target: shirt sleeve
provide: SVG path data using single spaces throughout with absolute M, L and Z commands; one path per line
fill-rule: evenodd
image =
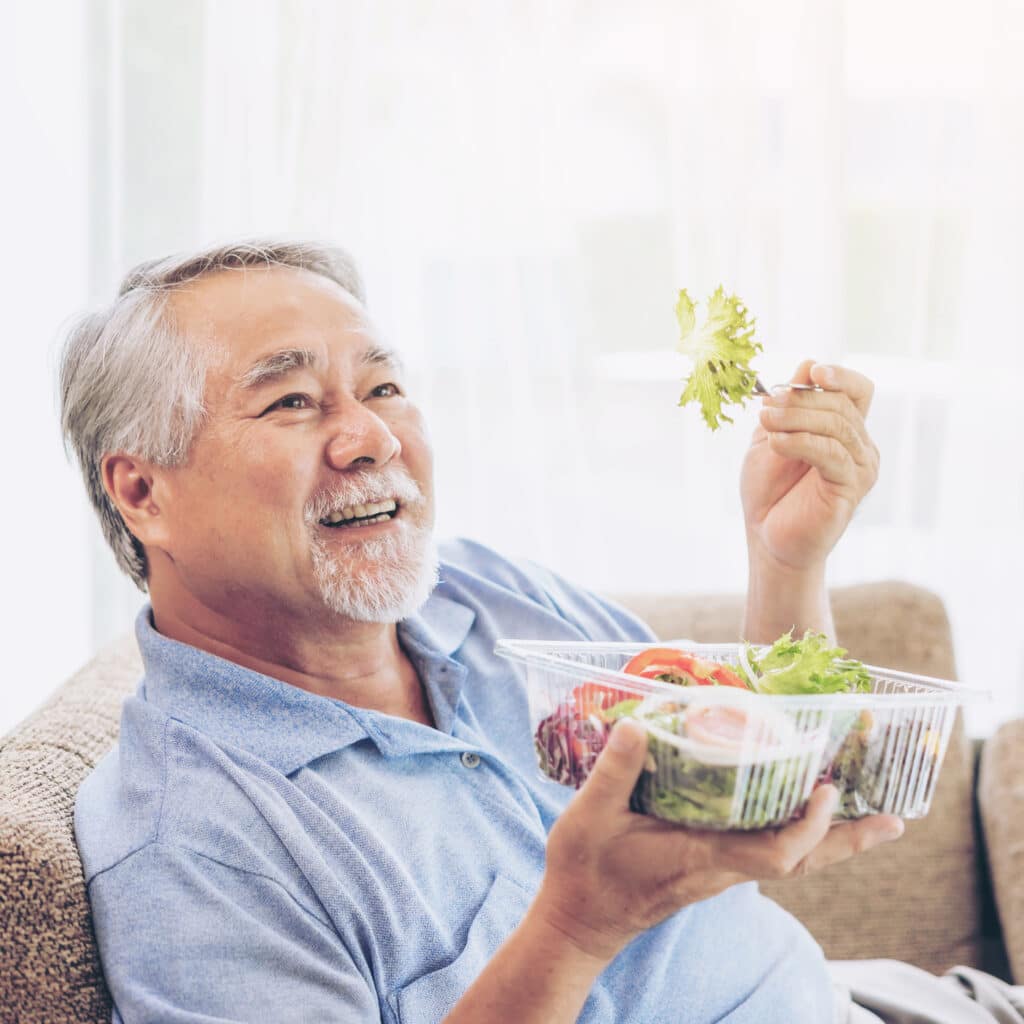
M 160 1020 L 166 1024 L 211 1024 L 215 1022 L 380 1022 L 382 1012 L 371 981 L 361 970 L 328 920 L 302 905 L 276 880 L 226 865 L 181 848 L 153 842 L 92 879 L 88 890 L 106 979 L 115 1005 L 114 1020 L 130 1024 Z
M 559 575 L 534 563 L 527 563 L 539 579 L 547 597 L 566 621 L 571 622 L 588 641 L 652 642 L 658 639 L 651 628 L 638 617 L 613 601 L 569 582 Z

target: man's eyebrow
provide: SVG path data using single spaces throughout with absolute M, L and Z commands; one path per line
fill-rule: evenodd
M 235 380 L 235 387 L 243 391 L 250 391 L 275 381 L 289 373 L 299 369 L 320 367 L 322 361 L 321 356 L 312 350 L 295 348 L 290 348 L 277 351 L 259 359 L 254 363 Z M 402 363 L 396 352 L 386 347 L 375 345 L 366 349 L 359 357 L 359 363 L 364 366 L 389 366 L 398 370 L 402 370 Z
M 318 366 L 322 359 L 316 352 L 306 349 L 291 348 L 277 351 L 258 360 L 254 363 L 235 380 L 235 386 L 240 390 L 247 391 L 260 387 L 298 369 Z
M 374 346 L 365 350 L 359 361 L 364 365 L 373 366 L 382 365 L 392 367 L 400 371 L 403 367 L 401 359 L 394 350 L 381 346 Z

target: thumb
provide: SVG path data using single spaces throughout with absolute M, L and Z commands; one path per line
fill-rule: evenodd
M 581 790 L 580 797 L 586 803 L 600 804 L 602 809 L 628 809 L 631 793 L 643 766 L 647 752 L 646 732 L 639 724 L 624 718 L 613 727 L 606 746 L 598 758 L 593 769 Z

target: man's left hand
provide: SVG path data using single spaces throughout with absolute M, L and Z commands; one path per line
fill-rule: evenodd
M 820 384 L 824 392 L 781 390 L 766 399 L 741 474 L 741 494 L 751 557 L 788 570 L 805 571 L 821 566 L 849 523 L 857 506 L 878 479 L 879 453 L 864 424 L 874 390 L 871 380 L 853 370 L 806 361 L 799 366 L 791 382 Z

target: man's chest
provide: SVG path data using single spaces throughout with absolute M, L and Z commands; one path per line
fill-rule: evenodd
M 543 872 L 547 830 L 571 791 L 524 776 L 479 745 L 453 741 L 434 751 L 385 756 L 368 744 L 322 760 L 293 776 L 294 829 L 284 840 L 307 846 L 306 857 L 292 858 L 349 949 L 357 946 L 376 982 L 386 990 L 430 961 L 447 962 L 466 945 L 468 933 L 499 878 L 499 890 L 521 892 L 523 899 L 490 902 L 488 930 L 504 936 L 516 925 Z

